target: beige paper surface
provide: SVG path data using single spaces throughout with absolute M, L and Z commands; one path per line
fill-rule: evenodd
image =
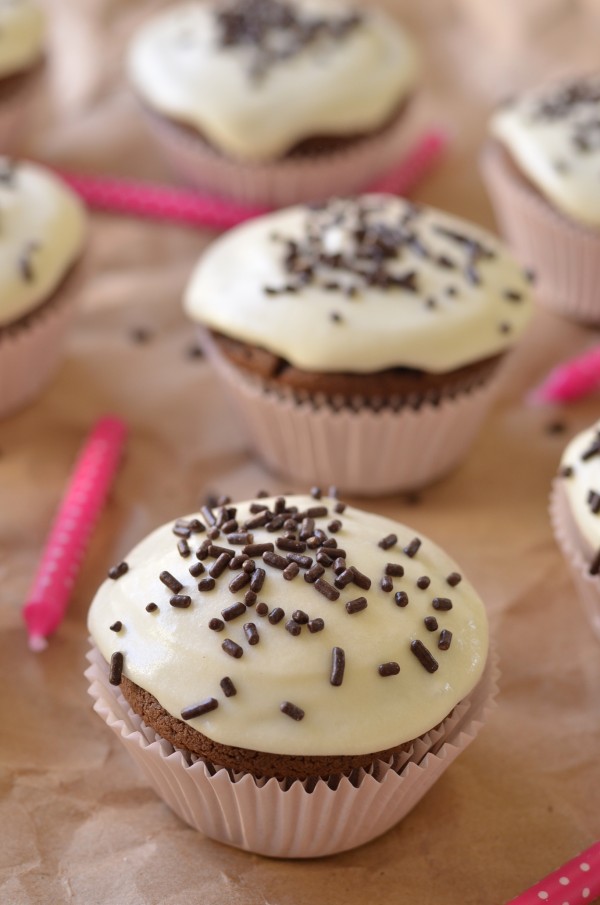
M 550 434 L 544 429 L 556 414 L 525 409 L 522 394 L 556 362 L 598 340 L 598 335 L 541 313 L 511 364 L 496 407 L 465 466 L 410 505 L 402 496 L 375 501 L 374 510 L 409 522 L 450 550 L 483 594 L 493 622 L 502 671 L 499 705 L 477 739 L 399 826 L 364 848 L 318 862 L 272 861 L 224 847 L 191 830 L 164 806 L 134 769 L 118 741 L 92 710 L 83 674 L 87 644 L 85 617 L 90 598 L 109 567 L 153 526 L 190 509 L 210 489 L 245 498 L 263 485 L 276 492 L 290 486 L 270 477 L 246 454 L 243 434 L 207 364 L 186 354 L 196 340 L 178 305 L 185 280 L 209 233 L 97 214 L 84 273 L 80 314 L 63 366 L 43 399 L 0 425 L 0 902 L 12 905 L 79 903 L 86 905 L 359 905 L 486 905 L 503 902 L 600 837 L 600 648 L 584 618 L 566 567 L 553 539 L 546 507 L 551 481 L 566 439 L 598 416 L 599 396 L 566 410 L 564 434 Z M 148 141 L 122 77 L 120 53 L 133 24 L 159 3 L 115 0 L 48 0 L 52 63 L 36 107 L 27 153 L 91 171 L 169 179 Z M 462 20 L 458 2 L 405 3 L 406 21 L 426 40 L 427 88 L 420 101 L 420 122 L 433 118 L 453 129 L 455 149 L 417 196 L 490 226 L 490 209 L 475 171 L 476 152 L 491 102 L 555 67 L 591 64 L 598 56 L 595 31 L 575 15 L 527 44 L 530 54 L 507 59 Z M 80 575 L 67 618 L 44 655 L 28 654 L 19 612 L 69 468 L 93 419 L 108 410 L 124 415 L 132 429 L 127 458 Z M 130 331 L 142 327 L 151 331 L 147 343 L 133 344 Z

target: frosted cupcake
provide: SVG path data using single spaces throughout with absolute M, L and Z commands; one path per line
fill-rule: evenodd
M 558 475 L 554 483 L 551 505 L 551 512 L 556 538 L 568 563 L 593 630 L 600 637 L 600 421 L 575 437 L 567 447 L 563 455 Z
M 401 524 L 348 507 L 317 493 L 317 497 L 263 498 L 186 517 L 157 529 L 112 570 L 92 602 L 88 626 L 95 644 L 90 677 L 97 710 L 118 734 L 159 793 L 189 823 L 221 841 L 266 854 L 291 857 L 319 856 L 353 847 L 377 836 L 403 817 L 477 731 L 494 686 L 488 661 L 488 629 L 483 603 L 452 560 L 435 545 Z
M 329 0 L 211 0 L 174 6 L 142 26 L 131 43 L 128 62 L 130 78 L 156 136 L 177 170 L 198 187 L 239 200 L 277 206 L 357 191 L 395 160 L 405 110 L 417 81 L 417 59 L 413 44 L 401 28 L 383 13 Z
M 37 4 L 31 0 L 0 0 L 0 153 L 5 152 L 14 141 L 15 135 L 26 110 L 29 92 L 36 81 L 43 53 L 43 21 L 41 12 Z
M 536 273 L 539 302 L 559 314 L 584 322 L 600 324 L 600 301 L 597 289 L 600 279 L 600 74 L 539 87 L 500 109 L 491 120 L 491 139 L 483 155 L 483 173 L 502 228 L 521 260 Z
M 366 195 L 356 199 L 331 201 L 317 209 L 299 206 L 252 221 L 219 238 L 202 257 L 186 289 L 185 306 L 189 316 L 202 325 L 201 338 L 229 389 L 256 451 L 269 467 L 305 484 L 335 484 L 347 491 L 366 494 L 416 488 L 446 474 L 464 458 L 490 405 L 500 362 L 522 333 L 531 315 L 528 283 L 519 266 L 490 234 L 450 215 L 387 195 Z
M 74 311 L 76 296 L 73 275 L 75 265 L 82 252 L 85 238 L 85 214 L 76 196 L 59 180 L 44 168 L 28 163 L 16 163 L 0 157 L 0 364 L 0 416 L 4 416 L 31 401 L 47 383 L 60 361 L 64 339 Z

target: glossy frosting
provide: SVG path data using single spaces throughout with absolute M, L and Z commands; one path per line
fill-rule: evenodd
M 283 754 L 359 754 L 384 750 L 416 737 L 435 726 L 474 688 L 484 669 L 488 647 L 488 629 L 483 603 L 466 579 L 451 588 L 445 578 L 457 569 L 453 560 L 426 538 L 413 559 L 402 551 L 416 533 L 404 525 L 348 507 L 340 516 L 333 512 L 335 500 L 289 497 L 287 502 L 303 511 L 315 505 L 326 505 L 329 514 L 315 523 L 326 531 L 333 517 L 343 522 L 335 537 L 348 562 L 373 579 L 369 591 L 350 583 L 332 603 L 303 579 L 303 570 L 293 581 L 285 581 L 281 571 L 254 557 L 257 566 L 264 568 L 267 575 L 257 600 L 285 609 L 285 618 L 274 626 L 252 607 L 218 633 L 207 628 L 210 618 L 221 617 L 222 608 L 243 599 L 245 589 L 232 594 L 227 585 L 238 570 L 226 570 L 213 591 L 198 592 L 196 579 L 192 579 L 187 568 L 196 561 L 194 554 L 183 559 L 178 552 L 172 522 L 156 530 L 126 557 L 130 570 L 116 581 L 108 579 L 99 590 L 90 609 L 88 625 L 95 642 L 108 661 L 116 650 L 124 653 L 124 675 L 153 694 L 168 712 L 179 718 L 182 709 L 212 696 L 218 701 L 217 709 L 188 721 L 192 726 L 218 743 Z M 292 636 L 284 626 L 297 608 L 325 621 L 325 629 L 312 635 L 304 624 L 299 637 Z M 160 571 L 167 570 L 185 585 L 180 592 L 193 598 L 187 610 L 169 605 L 172 592 L 158 580 Z M 440 664 L 437 672 L 429 673 L 410 650 L 410 642 L 420 638 Z M 346 666 L 342 685 L 329 684 L 333 646 L 344 649 Z M 402 564 L 405 576 L 393 578 L 393 592 L 385 592 L 378 586 L 387 562 Z M 306 711 L 299 723 L 279 711 L 285 700 Z M 368 608 L 349 616 L 344 603 L 360 596 L 367 597 Z M 235 660 L 220 647 L 227 637 L 243 647 L 243 656 Z M 399 674 L 381 678 L 377 666 L 392 660 L 401 665 Z M 242 625 L 253 621 L 260 635 L 259 643 L 250 647 Z M 447 651 L 436 648 L 441 629 L 449 629 L 454 637 Z M 431 606 L 435 596 L 452 599 L 453 608 L 442 613 Z M 219 683 L 226 675 L 233 680 L 238 694 L 226 698 Z M 255 528 L 254 542 L 271 542 L 279 535 Z M 398 536 L 397 544 L 384 551 L 377 543 L 392 532 Z M 438 618 L 439 630 L 429 632 L 422 621 L 427 615 Z M 405 590 L 409 604 L 401 608 L 394 603 L 394 592 Z M 249 503 L 236 504 L 239 523 L 249 515 Z M 417 578 L 428 575 L 432 582 L 425 591 L 416 587 Z M 195 550 L 206 534 L 194 534 L 188 543 Z M 145 608 L 148 602 L 158 603 L 158 610 L 148 613 Z M 124 625 L 118 634 L 109 628 L 118 620 Z M 331 582 L 335 577 L 329 567 L 324 577 Z M 227 547 L 223 535 L 215 543 Z M 203 561 L 208 569 L 215 559 Z
M 152 109 L 198 129 L 217 147 L 234 157 L 248 161 L 262 161 L 283 155 L 303 138 L 318 135 L 344 135 L 376 129 L 389 119 L 415 84 L 418 66 L 413 44 L 395 22 L 377 11 L 363 11 L 361 23 L 343 36 L 324 36 L 269 67 L 258 79 L 251 76 L 254 49 L 248 44 L 221 46 L 215 11 L 232 4 L 209 2 L 174 6 L 146 23 L 135 36 L 129 52 L 129 73 L 136 91 Z M 336 0 L 292 0 L 290 6 L 302 16 L 346 16 L 357 8 Z
M 263 347 L 308 371 L 367 373 L 402 365 L 440 374 L 500 353 L 512 346 L 530 319 L 532 308 L 528 284 L 523 272 L 504 247 L 485 230 L 432 208 L 416 208 L 396 196 L 366 195 L 357 201 L 332 201 L 325 210 L 315 211 L 299 206 L 271 214 L 231 230 L 212 244 L 199 262 L 185 293 L 185 306 L 189 316 L 235 339 Z M 302 284 L 284 263 L 290 242 L 304 243 L 308 234 L 319 236 L 316 247 L 329 255 L 341 254 L 350 263 L 331 267 L 318 263 L 311 281 Z M 367 273 L 377 270 L 377 233 L 383 234 L 398 251 L 385 258 L 382 265 L 387 271 L 408 279 L 412 287 L 395 286 L 379 288 L 353 272 L 358 265 Z M 357 252 L 356 226 L 371 223 L 376 238 L 370 246 L 369 232 Z M 473 258 L 473 249 L 481 247 L 486 254 Z M 297 288 L 295 292 L 279 292 L 290 283 Z M 346 290 L 354 285 L 358 292 L 350 298 Z M 342 289 L 331 290 L 331 280 Z M 441 234 L 440 228 L 456 235 Z
M 572 516 L 581 536 L 594 554 L 600 548 L 600 512 L 595 512 L 592 503 L 590 499 L 590 491 L 600 495 L 600 420 L 588 429 L 579 434 L 568 444 L 563 455 L 561 464 L 562 468 L 570 468 L 570 473 L 563 479 L 562 486 L 567 497 Z M 598 443 L 598 451 L 588 457 L 583 457 Z
M 43 38 L 43 17 L 37 3 L 32 0 L 0 0 L 0 78 L 15 74 L 30 67 L 35 64 L 42 54 Z
M 31 311 L 49 297 L 82 251 L 85 235 L 86 220 L 84 210 L 78 199 L 63 183 L 44 168 L 30 163 L 13 164 L 4 158 L 0 158 L 0 326 L 8 324 Z
M 562 212 L 576 221 L 592 227 L 600 227 L 600 74 L 584 79 L 572 80 L 544 86 L 532 91 L 498 111 L 492 118 L 491 131 L 507 148 L 515 162 L 541 193 L 545 196 Z

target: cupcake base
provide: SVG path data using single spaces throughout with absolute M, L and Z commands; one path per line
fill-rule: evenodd
M 292 155 L 266 163 L 246 163 L 227 158 L 212 147 L 199 135 L 182 125 L 143 107 L 143 112 L 151 131 L 174 170 L 196 188 L 246 204 L 270 207 L 284 207 L 299 203 L 321 200 L 327 197 L 350 195 L 362 190 L 375 178 L 397 161 L 405 132 L 405 104 L 402 109 L 385 128 L 327 151 Z
M 268 382 L 241 372 L 226 359 L 206 331 L 201 331 L 200 340 L 228 389 L 240 419 L 245 426 L 253 448 L 268 468 L 302 485 L 335 486 L 342 492 L 365 496 L 418 489 L 440 478 L 455 468 L 464 459 L 480 428 L 496 392 L 497 370 L 488 375 L 482 382 L 447 397 L 436 392 L 434 396 L 405 401 L 400 408 L 388 405 L 376 406 L 358 398 L 353 406 L 336 407 L 335 399 L 322 398 L 317 394 L 301 400 L 292 392 L 275 391 Z
M 117 688 L 108 683 L 108 665 L 94 646 L 88 656 L 91 665 L 86 671 L 95 710 L 117 735 L 159 796 L 189 825 L 216 840 L 245 850 L 273 857 L 288 858 L 322 857 L 357 847 L 383 834 L 411 810 L 458 755 L 475 737 L 489 714 L 497 691 L 498 672 L 494 656 L 490 655 L 482 678 L 474 690 L 439 727 L 413 743 L 396 763 L 376 762 L 368 772 L 361 769 L 348 776 L 300 781 L 259 780 L 248 774 L 238 774 L 200 760 L 193 761 L 149 729 L 129 707 Z
M 49 382 L 60 364 L 65 339 L 76 310 L 76 268 L 64 280 L 50 299 L 14 323 L 0 327 L 0 418 L 6 417 L 34 400 Z
M 567 498 L 562 486 L 564 479 L 558 478 L 554 480 L 550 501 L 550 517 L 556 541 L 562 552 L 568 566 L 579 596 L 583 609 L 596 636 L 600 641 L 600 576 L 589 574 L 589 561 L 584 554 L 570 511 Z
M 531 184 L 519 171 L 499 142 L 491 141 L 486 145 L 482 158 L 482 172 L 502 231 L 523 263 L 534 271 L 536 278 L 536 297 L 540 304 L 558 314 L 583 323 L 594 325 L 600 324 L 600 231 L 578 224 L 557 211 Z

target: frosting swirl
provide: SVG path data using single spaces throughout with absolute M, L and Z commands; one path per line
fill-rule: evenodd
M 88 626 L 97 645 L 116 670 L 152 694 L 169 713 L 182 719 L 218 743 L 274 753 L 315 755 L 362 754 L 395 747 L 435 727 L 476 685 L 484 669 L 488 647 L 488 627 L 483 604 L 470 584 L 458 574 L 454 561 L 431 542 L 399 523 L 340 504 L 331 498 L 296 497 L 259 499 L 165 524 L 138 545 L 99 590 L 90 609 Z M 206 528 L 213 519 L 221 526 L 218 538 L 207 539 Z
M 548 198 L 562 212 L 576 221 L 592 227 L 600 227 L 600 74 L 585 78 L 578 78 L 535 89 L 496 112 L 491 121 L 491 133 L 504 144 L 517 164 L 540 192 Z
M 83 207 L 73 192 L 47 170 L 31 163 L 13 163 L 5 158 L 0 158 L 0 326 L 6 325 L 33 310 L 50 296 L 81 252 L 84 243 L 86 221 Z
M 366 373 L 402 366 L 439 374 L 498 354 L 510 348 L 529 322 L 532 308 L 527 278 L 502 245 L 488 232 L 432 208 L 418 207 L 396 196 L 364 195 L 357 199 L 333 200 L 320 208 L 294 207 L 262 217 L 232 230 L 214 242 L 200 260 L 185 292 L 185 308 L 192 318 L 229 337 L 265 348 L 306 371 Z
M 176 6 L 146 23 L 134 37 L 129 52 L 129 73 L 136 91 L 153 110 L 198 129 L 211 143 L 234 158 L 247 161 L 263 161 L 280 157 L 305 138 L 321 135 L 343 136 L 372 131 L 387 123 L 414 85 L 417 77 L 416 53 L 410 40 L 396 23 L 380 12 L 368 11 L 357 13 L 355 8 L 337 0 L 239 0 L 235 3 L 213 1 Z

